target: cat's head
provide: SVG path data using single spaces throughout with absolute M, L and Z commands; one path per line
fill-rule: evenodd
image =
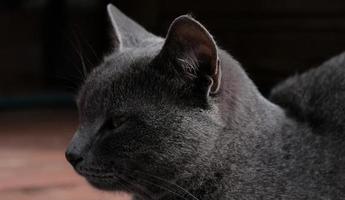
M 176 177 L 193 176 L 195 168 L 206 168 L 212 155 L 218 130 L 222 128 L 222 123 L 219 118 L 217 104 L 217 96 L 222 92 L 221 79 L 221 66 L 218 47 L 210 34 L 199 22 L 187 15 L 176 18 L 172 23 L 165 39 L 155 36 L 130 19 L 113 6 L 109 5 L 108 9 L 114 32 L 114 52 L 105 58 L 104 62 L 91 72 L 80 91 L 77 103 L 80 116 L 80 125 L 70 144 L 66 153 L 66 157 L 80 175 L 84 176 L 92 185 L 103 189 L 136 191 L 141 187 L 151 187 L 159 182 L 157 176 L 169 181 Z

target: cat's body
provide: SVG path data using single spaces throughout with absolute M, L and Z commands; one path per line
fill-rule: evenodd
M 345 53 L 320 67 L 298 76 L 291 78 L 274 89 L 270 99 L 280 107 L 273 105 L 259 95 L 245 97 L 239 100 L 243 103 L 243 109 L 238 111 L 238 116 L 230 106 L 223 110 L 222 116 L 228 117 L 228 129 L 223 132 L 223 136 L 219 138 L 220 144 L 216 149 L 225 154 L 216 162 L 223 163 L 226 170 L 222 170 L 227 177 L 221 185 L 227 186 L 216 198 L 208 197 L 204 199 L 345 199 L 345 193 L 345 103 L 345 64 L 343 60 Z M 232 101 L 228 99 L 220 105 L 223 105 Z M 225 114 L 231 110 L 231 115 Z M 244 109 L 251 105 L 249 110 Z M 212 170 L 217 173 L 220 170 Z M 242 89 L 243 84 L 239 84 Z M 228 97 L 232 95 L 230 91 Z
M 345 199 L 345 104 L 345 63 L 342 59 L 344 55 L 302 75 L 291 78 L 274 89 L 269 101 L 262 96 L 237 62 L 228 54 L 216 46 L 212 38 L 203 26 L 188 16 L 178 18 L 171 26 L 166 40 L 150 34 L 127 18 L 115 8 L 109 7 L 116 36 L 114 40 L 116 47 L 114 52 L 106 58 L 104 63 L 92 72 L 81 89 L 78 103 L 80 114 L 81 125 L 67 152 L 67 158 L 81 175 L 85 176 L 90 183 L 98 188 L 112 190 L 124 190 L 134 194 L 136 199 L 198 199 L 202 200 L 301 199 Z

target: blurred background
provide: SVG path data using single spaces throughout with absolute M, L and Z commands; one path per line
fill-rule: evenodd
M 230 52 L 244 67 L 264 95 L 268 94 L 272 86 L 289 76 L 317 66 L 327 59 L 345 50 L 345 1 L 341 0 L 328 1 L 324 0 L 215 0 L 211 1 L 165 0 L 113 0 L 0 0 L 0 200 L 45 199 L 55 200 L 84 199 L 128 199 L 124 194 L 111 194 L 91 189 L 82 179 L 75 174 L 64 158 L 64 149 L 77 126 L 78 120 L 74 102 L 74 97 L 84 77 L 83 69 L 89 71 L 100 63 L 104 54 L 109 53 L 111 48 L 111 28 L 106 12 L 106 5 L 111 2 L 132 18 L 157 35 L 164 36 L 171 21 L 176 17 L 182 14 L 190 13 L 204 24 L 214 36 L 219 45 Z

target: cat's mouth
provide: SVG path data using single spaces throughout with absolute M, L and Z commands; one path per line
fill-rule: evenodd
M 128 182 L 124 180 L 126 179 L 120 177 L 119 172 L 113 171 L 108 171 L 100 169 L 92 168 L 88 168 L 80 166 L 76 168 L 76 171 L 82 176 L 93 186 L 100 189 L 107 190 L 124 191 L 128 191 Z
M 148 190 L 136 177 L 120 171 L 110 171 L 99 169 L 91 168 L 79 167 L 75 169 L 79 174 L 86 178 L 87 181 L 93 186 L 99 189 L 104 190 L 117 191 L 121 191 L 133 194 L 138 195 L 144 199 L 156 199 L 157 195 L 155 195 Z M 160 193 L 158 196 L 164 195 L 166 193 Z
M 108 166 L 103 169 L 95 168 L 90 168 L 79 166 L 75 169 L 79 174 L 86 178 L 87 181 L 93 186 L 99 189 L 105 190 L 118 191 L 122 191 L 138 195 L 144 199 L 162 199 L 160 198 L 171 194 L 179 196 L 190 196 L 194 199 L 196 198 L 186 190 L 171 181 L 164 179 L 150 173 L 137 169 L 116 169 L 116 171 L 113 167 L 110 171 Z
M 107 172 L 95 169 L 85 168 L 80 168 L 77 170 L 79 174 L 85 177 L 97 178 L 112 179 L 116 178 L 116 177 L 113 173 L 109 172 Z

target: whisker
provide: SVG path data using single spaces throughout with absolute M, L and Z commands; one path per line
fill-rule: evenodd
M 180 197 L 185 200 L 186 198 L 181 194 L 177 193 L 177 192 L 172 190 L 171 188 L 163 186 L 164 185 L 159 185 L 153 182 L 148 180 L 141 177 L 140 176 L 140 180 L 147 183 L 157 187 L 164 190 L 169 192 L 175 195 Z
M 177 196 L 185 200 L 189 199 L 198 200 L 200 200 L 184 188 L 178 185 L 155 175 L 140 171 L 141 170 L 131 170 L 123 168 L 121 170 L 124 172 L 126 172 L 126 176 L 132 179 L 137 179 L 157 187 Z M 127 181 L 130 181 L 118 175 L 118 174 L 119 173 L 112 169 L 113 170 L 103 172 L 106 173 L 111 173 L 113 176 L 125 181 L 137 188 L 138 188 L 138 185 L 136 185 L 130 182 Z M 137 177 L 133 175 L 132 174 L 134 173 L 141 175 Z M 142 187 L 138 189 L 142 190 Z M 157 181 L 159 183 L 154 183 Z M 149 194 L 150 198 L 152 198 Z
M 77 35 L 75 33 L 76 42 L 77 40 L 78 51 L 75 52 L 77 53 L 79 57 L 81 62 L 83 75 L 84 79 L 85 79 L 88 73 L 88 72 L 85 61 L 84 57 L 81 52 L 81 48 L 82 49 L 80 41 Z
M 73 36 L 75 41 L 74 41 L 71 39 L 69 39 L 69 42 L 73 48 L 73 49 L 79 58 L 81 63 L 81 66 L 82 70 L 79 69 L 79 67 L 75 67 L 82 78 L 82 80 L 85 80 L 88 74 L 88 71 L 84 57 L 82 54 L 81 49 L 82 49 L 80 41 L 76 33 L 73 30 Z
M 81 87 L 79 86 L 81 85 L 77 84 L 77 80 L 75 81 L 69 80 L 71 79 L 56 76 L 57 80 L 59 80 L 59 82 L 61 82 L 63 89 L 70 93 L 75 94 L 77 90 Z
M 176 195 L 184 199 L 185 199 L 185 197 L 178 193 L 176 191 L 180 190 L 181 191 L 185 194 L 186 194 L 191 198 L 194 200 L 200 200 L 188 191 L 182 187 L 174 183 L 172 183 L 164 179 L 154 175 L 137 170 L 133 172 L 136 173 L 138 173 L 145 176 L 149 176 L 157 181 L 158 181 L 162 184 L 166 185 L 167 184 L 171 186 L 173 186 L 173 188 L 172 188 L 168 186 L 165 187 L 161 185 L 156 185 L 158 184 L 154 183 L 153 182 L 146 179 L 142 179 L 144 178 L 141 176 L 140 177 L 141 180 L 148 181 L 152 184 L 156 186 L 174 193 Z M 126 171 L 130 172 L 131 171 L 125 170 Z M 173 189 L 174 191 L 172 191 Z
M 99 60 L 100 59 L 96 52 L 90 43 L 83 35 L 84 34 L 79 34 L 82 39 L 83 40 L 84 40 L 87 46 L 88 46 L 92 53 L 95 59 Z
M 146 191 L 145 190 L 145 189 L 133 183 L 129 180 L 119 175 L 113 174 L 115 177 L 129 184 L 135 188 L 137 189 L 135 190 L 139 190 L 139 192 L 134 192 L 137 194 L 144 199 L 153 199 L 151 195 Z M 128 186 L 127 188 L 129 191 L 130 191 L 130 190 Z M 133 192 L 135 191 L 131 191 L 132 192 Z M 123 183 L 122 185 L 124 185 Z
M 124 187 L 124 188 L 130 192 L 134 193 L 134 191 L 129 188 L 129 187 L 124 184 L 120 182 L 118 183 Z M 117 177 L 115 177 L 120 179 L 123 180 L 121 178 Z M 125 181 L 124 179 L 123 181 Z M 140 194 L 139 193 L 139 195 L 140 195 Z
M 164 183 L 166 183 L 176 187 L 181 190 L 193 199 L 196 200 L 200 200 L 188 191 L 182 187 L 174 183 L 172 183 L 160 177 L 147 173 L 139 171 L 136 171 L 136 172 L 149 176 L 158 180 Z

